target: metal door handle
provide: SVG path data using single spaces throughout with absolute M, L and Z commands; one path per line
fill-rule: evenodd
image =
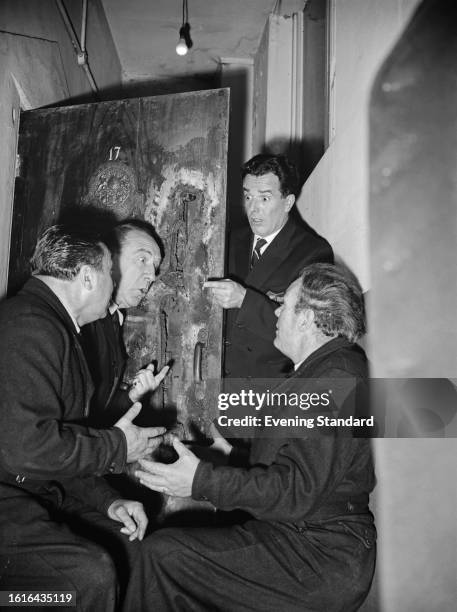
M 204 345 L 202 342 L 197 342 L 194 349 L 193 372 L 194 382 L 202 382 L 202 353 Z

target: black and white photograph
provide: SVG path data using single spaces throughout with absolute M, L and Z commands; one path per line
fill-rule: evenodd
M 457 3 L 453 0 L 0 0 L 0 610 L 53 608 L 93 612 L 456 612 L 457 602 L 457 280 L 452 260 L 457 251 Z

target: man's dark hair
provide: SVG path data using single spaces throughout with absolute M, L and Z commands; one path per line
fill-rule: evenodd
M 356 342 L 366 331 L 364 300 L 362 289 L 355 275 L 346 268 L 340 265 L 317 263 L 306 266 L 300 277 L 300 289 L 295 307 L 296 313 L 308 308 L 314 311 L 315 325 L 324 335 L 332 337 L 343 336 L 350 342 Z
M 242 180 L 248 174 L 258 177 L 270 173 L 272 173 L 278 177 L 281 193 L 284 198 L 290 194 L 297 195 L 298 191 L 298 175 L 295 165 L 282 155 L 262 154 L 258 154 L 242 165 L 241 170 Z
M 103 237 L 103 241 L 109 248 L 112 254 L 119 254 L 123 243 L 128 235 L 133 231 L 141 231 L 153 239 L 158 245 L 162 255 L 163 255 L 163 251 L 160 239 L 158 237 L 153 226 L 144 220 L 136 219 L 128 219 L 115 224 Z
M 105 251 L 97 233 L 81 229 L 77 229 L 62 225 L 55 225 L 48 228 L 39 239 L 36 245 L 34 253 L 30 261 L 31 273 L 35 275 L 44 275 L 64 280 L 72 280 L 77 276 L 82 266 L 89 265 L 98 270 L 102 270 Z

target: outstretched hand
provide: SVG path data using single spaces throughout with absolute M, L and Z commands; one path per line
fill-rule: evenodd
M 135 474 L 139 479 L 140 483 L 153 490 L 177 497 L 187 497 L 191 496 L 193 480 L 200 460 L 184 445 L 175 437 L 173 440 L 173 446 L 178 455 L 177 461 L 172 464 L 165 464 L 143 459 L 139 461 L 142 469 L 135 472 Z
M 125 436 L 127 444 L 127 463 L 131 463 L 151 454 L 161 443 L 163 439 L 163 435 L 167 429 L 163 427 L 138 427 L 132 423 L 141 410 L 141 404 L 137 401 L 131 407 L 115 424 L 114 426 L 122 430 Z

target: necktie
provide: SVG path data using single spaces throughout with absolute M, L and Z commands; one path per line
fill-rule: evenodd
M 119 315 L 117 311 L 117 309 L 114 313 L 107 315 L 109 316 L 111 320 L 111 324 L 114 335 L 117 341 L 120 336 L 120 326 Z
M 258 262 L 261 256 L 260 249 L 268 242 L 263 238 L 258 238 L 252 254 L 251 259 L 250 268 L 252 269 Z

